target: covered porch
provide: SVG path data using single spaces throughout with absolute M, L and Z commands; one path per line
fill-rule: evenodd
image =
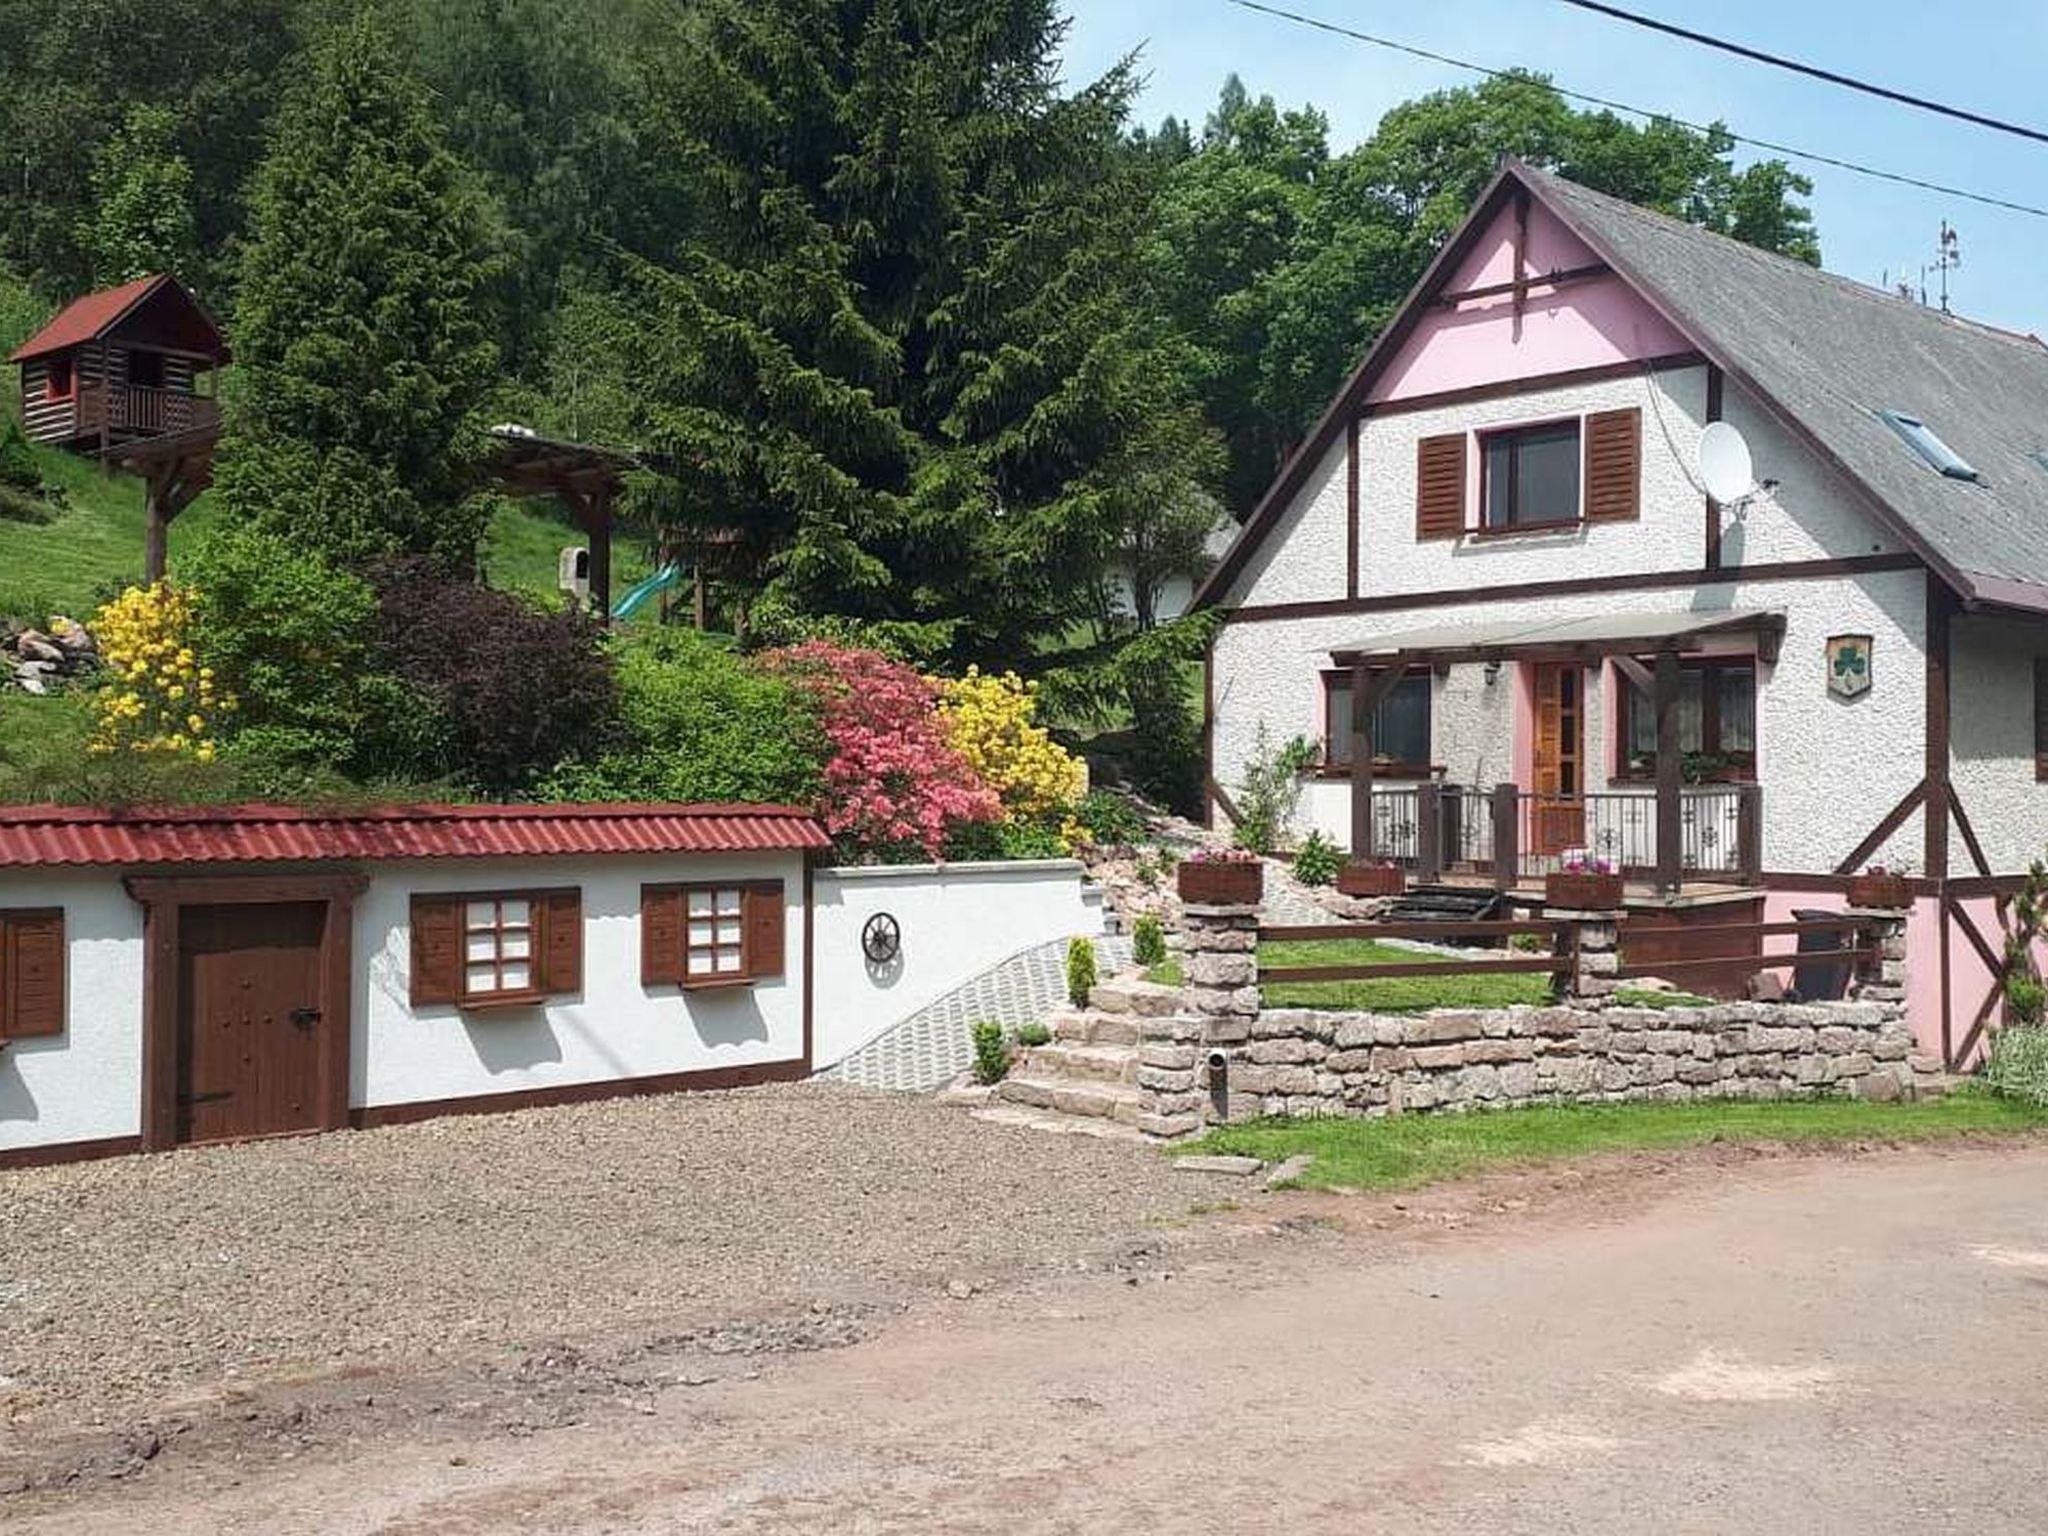
M 1350 684 L 1342 773 L 1348 783 L 1349 844 L 1354 862 L 1399 865 L 1413 884 L 1474 883 L 1509 892 L 1537 886 L 1577 855 L 1621 873 L 1635 894 L 1656 898 L 1757 888 L 1763 877 L 1763 787 L 1748 775 L 1694 783 L 1680 729 L 1685 659 L 1707 653 L 1746 653 L 1763 665 L 1775 662 L 1785 623 L 1783 615 L 1760 610 L 1623 613 L 1599 618 L 1437 626 L 1397 633 L 1331 652 L 1332 663 Z M 1545 682 L 1532 694 L 1531 749 L 1514 782 L 1460 783 L 1440 771 L 1393 773 L 1374 736 L 1379 707 L 1413 671 L 1477 663 L 1492 677 L 1509 662 L 1529 667 Z M 1585 742 L 1587 673 L 1608 666 L 1648 704 L 1656 745 L 1640 778 L 1596 790 Z

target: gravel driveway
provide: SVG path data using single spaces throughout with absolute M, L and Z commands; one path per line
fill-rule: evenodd
M 618 1101 L 0 1174 L 0 1417 L 68 1417 L 235 1377 L 394 1358 L 427 1359 L 645 1320 L 712 1320 L 771 1307 L 1047 1268 L 1066 1268 L 1140 1231 L 1148 1218 L 1184 1211 L 1203 1192 L 1144 1147 L 990 1127 L 930 1101 L 816 1084 Z

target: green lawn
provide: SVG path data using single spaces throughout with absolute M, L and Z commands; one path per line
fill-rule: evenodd
M 68 506 L 50 522 L 37 524 L 0 519 L 0 613 L 42 623 L 55 611 L 83 618 L 122 586 L 142 580 L 144 527 L 142 482 L 131 475 L 105 476 L 96 463 L 72 454 L 37 447 L 36 452 L 45 481 L 65 486 Z M 495 587 L 529 591 L 554 600 L 559 549 L 583 539 L 574 526 L 545 502 L 510 504 L 497 514 L 486 533 L 483 554 L 486 578 Z M 170 557 L 174 572 L 181 553 L 191 548 L 215 522 L 212 497 L 202 495 L 171 526 Z M 613 561 L 615 598 L 652 569 L 648 551 L 637 539 L 616 538 Z
M 1724 1100 L 1586 1105 L 1364 1119 L 1265 1121 L 1214 1130 L 1199 1140 L 1172 1149 L 1174 1154 L 1205 1153 L 1248 1155 L 1274 1162 L 1304 1152 L 1314 1159 L 1297 1183 L 1303 1188 L 1400 1189 L 1450 1179 L 1495 1165 L 1548 1161 L 1607 1151 L 1681 1147 L 1717 1142 L 1913 1141 L 1968 1134 L 2032 1132 L 2048 1129 L 2048 1110 L 1966 1087 L 1941 1099 L 1918 1103 L 1882 1104 L 1849 1099 L 1766 1102 Z
M 1540 1005 L 1551 1001 L 1549 978 L 1541 973 L 1469 974 L 1452 972 L 1444 976 L 1268 985 L 1261 988 L 1266 1006 L 1408 1012 L 1438 1007 L 1487 1008 L 1525 1004 Z M 1440 962 L 1455 969 L 1457 959 L 1364 940 L 1319 940 L 1263 943 L 1258 952 L 1260 968 Z M 1150 979 L 1169 985 L 1182 984 L 1180 961 L 1171 958 L 1150 972 Z
M 1691 1008 L 1716 1006 L 1716 999 L 1683 991 L 1666 991 L 1625 987 L 1618 987 L 1613 996 L 1613 1001 L 1620 1006 L 1657 1009 Z

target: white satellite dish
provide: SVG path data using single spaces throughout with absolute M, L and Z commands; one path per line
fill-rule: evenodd
M 1755 490 L 1754 467 L 1750 450 L 1741 432 L 1728 422 L 1717 421 L 1706 425 L 1699 443 L 1697 458 L 1698 473 L 1707 493 L 1717 502 L 1726 505 L 1742 501 Z

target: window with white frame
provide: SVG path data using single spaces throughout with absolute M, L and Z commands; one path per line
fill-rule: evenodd
M 470 898 L 465 904 L 464 937 L 465 965 L 463 995 L 470 999 L 522 995 L 536 992 L 534 903 L 522 896 Z
M 742 977 L 747 971 L 745 932 L 745 892 L 741 887 L 694 887 L 687 892 L 685 951 L 685 979 L 690 980 Z

